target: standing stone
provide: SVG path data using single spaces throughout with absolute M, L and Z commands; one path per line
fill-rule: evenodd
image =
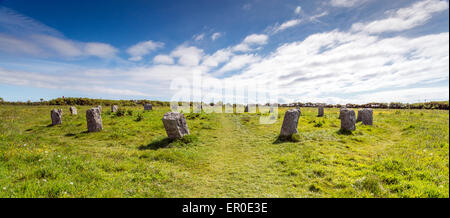
M 362 109 L 358 110 L 358 112 L 356 122 L 361 122 L 362 120 L 362 116 L 361 118 L 363 111 L 363 109 Z
M 111 112 L 115 113 L 116 111 L 117 113 L 118 107 L 117 105 L 116 105 L 112 105 L 111 108 Z
M 366 108 L 361 111 L 362 115 L 361 113 L 361 120 L 363 125 L 373 125 L 373 110 L 370 108 Z M 359 117 L 359 112 L 358 115 Z
M 57 125 L 62 124 L 62 109 L 53 109 L 51 112 L 52 125 Z
M 147 110 L 152 110 L 152 104 L 144 104 L 144 108 L 145 112 Z
M 73 115 L 77 115 L 77 108 L 73 106 L 71 106 L 70 109 L 71 114 Z
M 245 105 L 244 112 L 249 112 L 249 106 L 247 105 Z
M 175 139 L 183 137 L 185 135 L 189 135 L 189 130 L 184 116 L 182 113 L 174 112 L 169 112 L 165 113 L 163 118 L 162 120 L 167 134 L 169 139 Z
M 97 132 L 102 130 L 103 128 L 102 123 L 101 112 L 99 108 L 97 107 L 93 108 L 92 108 L 86 111 L 86 116 L 88 132 Z
M 343 107 L 341 108 L 340 109 L 339 119 L 341 119 L 342 111 L 348 108 Z
M 323 106 L 319 106 L 318 109 L 318 117 L 323 117 L 324 115 L 324 110 Z
M 290 109 L 285 113 L 280 135 L 283 137 L 290 136 L 298 132 L 297 127 L 300 114 L 300 110 L 294 109 Z
M 352 110 L 346 108 L 342 108 L 340 113 L 341 125 L 341 130 L 348 131 L 352 131 L 356 129 L 356 125 L 355 127 L 356 121 L 355 112 Z

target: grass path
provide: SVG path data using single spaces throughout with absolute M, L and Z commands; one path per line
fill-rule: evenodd
M 207 145 L 209 148 L 207 173 L 203 170 L 194 173 L 201 177 L 197 180 L 203 181 L 196 186 L 195 197 L 269 197 L 271 192 L 274 188 L 272 184 L 276 179 L 276 174 L 270 170 L 268 157 L 265 158 L 258 146 L 263 144 L 253 140 L 258 137 L 255 132 L 250 131 L 247 126 L 241 124 L 239 117 L 231 115 L 224 115 L 219 117 L 221 126 L 212 133 L 215 137 Z

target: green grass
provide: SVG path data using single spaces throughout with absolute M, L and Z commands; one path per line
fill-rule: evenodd
M 85 112 L 89 107 L 78 107 L 79 115 L 71 116 L 68 106 L 63 106 L 63 125 L 51 127 L 50 110 L 60 106 L 0 106 L 0 197 L 444 197 L 449 198 L 449 112 L 434 110 L 374 110 L 374 126 L 363 126 L 358 122 L 356 131 L 348 133 L 339 132 L 338 109 L 325 109 L 325 117 L 317 117 L 317 108 L 303 108 L 298 127 L 299 133 L 290 140 L 280 140 L 278 136 L 285 109 L 281 108 L 277 123 L 269 125 L 260 125 L 258 114 L 186 114 L 191 135 L 179 140 L 172 141 L 167 139 L 161 119 L 170 108 L 154 107 L 154 111 L 144 112 L 142 107 L 123 107 L 123 113 L 113 115 L 106 106 L 102 115 L 104 130 L 96 133 L 87 133 Z

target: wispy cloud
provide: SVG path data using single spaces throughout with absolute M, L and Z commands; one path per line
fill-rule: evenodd
M 195 34 L 194 39 L 197 41 L 203 40 L 203 39 L 205 35 L 204 33 L 196 35 Z
M 211 39 L 214 41 L 220 37 L 221 37 L 222 34 L 220 32 L 216 32 L 211 35 Z
M 436 13 L 441 12 L 448 9 L 448 1 L 430 0 L 425 0 L 413 4 L 409 7 L 405 8 L 402 8 L 390 13 L 387 18 L 370 22 L 364 23 L 357 23 L 353 24 L 352 29 L 354 31 L 363 31 L 369 33 L 396 32 L 402 31 L 416 27 L 425 24 L 432 16 L 432 14 Z
M 65 38 L 60 32 L 41 23 L 33 19 L 18 13 L 5 7 L 0 7 L 0 28 L 3 32 L 0 36 L 0 51 L 17 55 L 26 55 L 38 57 L 76 58 L 80 58 L 92 56 L 103 58 L 110 58 L 114 57 L 118 50 L 106 43 L 94 42 L 82 42 Z
M 295 14 L 300 14 L 301 10 L 302 10 L 301 6 L 297 6 L 294 11 Z
M 234 52 L 235 51 L 239 51 L 244 52 L 252 50 L 252 46 L 258 45 L 262 45 L 266 44 L 268 40 L 268 36 L 264 34 L 252 34 L 248 36 L 241 42 L 241 43 L 233 47 Z
M 361 4 L 367 1 L 368 0 L 331 0 L 330 3 L 332 6 L 337 7 L 344 7 L 348 8 L 349 7 L 353 7 Z
M 131 56 L 129 59 L 129 60 L 134 61 L 138 61 L 142 60 L 143 56 L 144 56 L 152 52 L 153 51 L 163 47 L 164 45 L 164 43 L 160 42 L 155 42 L 151 40 L 147 41 L 140 42 L 134 45 L 127 49 L 127 53 Z
M 156 64 L 173 64 L 174 62 L 173 58 L 171 56 L 165 55 L 158 55 L 154 57 L 153 62 Z
M 285 30 L 285 29 L 293 27 L 298 25 L 302 22 L 301 21 L 300 19 L 292 19 L 294 20 L 290 20 L 283 23 L 276 28 L 275 27 L 274 33 L 278 33 L 277 32 Z

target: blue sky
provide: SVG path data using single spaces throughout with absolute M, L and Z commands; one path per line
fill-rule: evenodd
M 0 4 L 0 97 L 12 101 L 50 99 L 62 96 L 113 99 L 153 99 L 157 100 L 196 99 L 194 90 L 200 90 L 205 101 L 233 101 L 227 93 L 235 87 L 245 87 L 254 84 L 268 84 L 272 88 L 254 90 L 259 94 L 270 90 L 279 102 L 367 103 L 373 101 L 389 102 L 393 101 L 410 102 L 429 100 L 448 100 L 449 74 L 449 13 L 447 0 L 390 1 L 376 0 L 342 0 L 302 1 L 296 0 L 158 1 L 40 1 L 2 0 Z M 196 74 L 201 76 L 201 86 L 196 83 Z M 182 86 L 187 89 L 173 89 Z

